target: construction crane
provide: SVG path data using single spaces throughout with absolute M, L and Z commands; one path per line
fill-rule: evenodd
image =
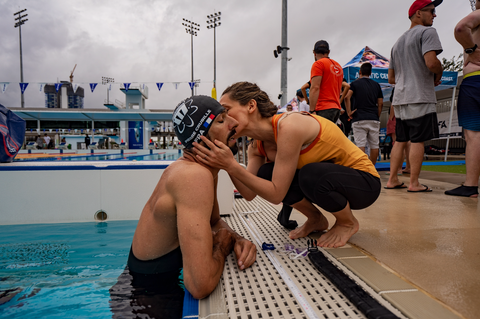
M 75 65 L 72 71 L 71 70 L 70 78 L 70 82 L 73 83 L 73 76 L 74 78 L 73 74 L 75 69 L 77 65 L 76 63 Z

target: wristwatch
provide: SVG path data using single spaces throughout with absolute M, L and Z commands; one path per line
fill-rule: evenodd
M 466 54 L 470 54 L 474 53 L 478 46 L 477 45 L 476 43 L 472 48 L 466 48 L 465 51 Z

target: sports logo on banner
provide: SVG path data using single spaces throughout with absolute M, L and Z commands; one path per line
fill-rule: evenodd
M 55 88 L 56 92 L 58 92 L 62 85 L 62 83 L 55 83 Z
M 125 92 L 126 91 L 128 91 L 131 84 L 132 83 L 124 83 Z
M 93 93 L 98 83 L 91 83 L 89 84 L 90 86 L 91 92 Z
M 159 91 L 160 91 L 163 85 L 163 83 L 156 83 L 157 86 Z
M 188 82 L 191 90 L 192 90 L 195 84 L 195 82 Z
M 1 82 L 0 84 L 0 88 L 2 92 L 2 93 L 6 93 L 5 92 L 9 84 L 9 82 Z
M 28 85 L 28 83 L 19 83 L 21 90 L 21 92 L 23 95 Z

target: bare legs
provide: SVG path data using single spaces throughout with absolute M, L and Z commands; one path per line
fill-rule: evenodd
M 411 142 L 408 142 L 406 146 L 405 145 L 405 149 L 404 153 L 405 153 L 406 166 L 405 170 L 401 171 L 403 173 L 410 174 L 411 172 L 411 168 L 409 156 L 410 156 L 410 152 Z
M 396 141 L 393 146 L 392 149 L 390 159 L 390 176 L 386 186 L 389 188 L 393 188 L 396 186 L 400 185 L 401 183 L 398 179 L 397 173 L 401 167 L 403 159 L 404 150 L 406 146 L 407 142 L 400 142 Z
M 478 181 L 480 174 L 480 132 L 467 130 L 465 128 L 466 148 L 466 177 L 465 186 L 478 186 Z
M 300 212 L 307 217 L 307 221 L 301 226 L 293 230 L 289 233 L 289 237 L 292 239 L 302 238 L 307 236 L 311 233 L 315 231 L 323 231 L 328 229 L 328 222 L 324 215 L 311 202 L 304 198 L 301 201 L 291 205 Z
M 414 191 L 419 191 L 425 189 L 425 187 L 419 183 L 418 179 L 420 173 L 423 160 L 424 152 L 424 142 L 419 142 L 417 143 L 411 143 L 409 155 L 410 163 L 410 184 L 407 190 Z M 398 179 L 397 172 L 401 167 L 403 161 L 403 157 L 404 151 L 407 146 L 408 142 L 399 142 L 397 141 L 393 147 L 391 156 L 390 169 L 390 176 L 386 186 L 389 188 L 392 188 L 396 186 L 402 184 Z
M 369 158 L 371 162 L 375 165 L 378 157 L 379 151 L 379 149 L 370 149 L 370 153 Z M 365 147 L 359 147 L 364 153 L 365 153 Z
M 446 195 L 460 196 L 471 197 L 478 197 L 478 181 L 480 174 L 480 132 L 465 129 L 464 131 L 467 144 L 466 147 L 466 179 L 464 185 L 454 189 L 445 191 Z
M 424 142 L 420 142 L 416 143 L 411 143 L 410 150 L 410 156 L 409 154 L 411 170 L 410 177 L 410 184 L 407 190 L 414 191 L 419 191 L 425 189 L 425 186 L 421 185 L 418 180 L 420 173 L 424 155 Z
M 326 233 L 321 235 L 318 241 L 318 246 L 323 247 L 335 248 L 343 246 L 347 243 L 351 236 L 357 232 L 359 228 L 359 224 L 356 218 L 354 216 L 347 201 L 346 207 L 342 210 L 333 214 L 336 219 L 334 226 Z M 305 237 L 314 231 L 322 231 L 328 229 L 328 222 L 324 215 L 311 203 L 308 200 L 305 199 L 293 205 L 292 206 L 303 214 L 309 219 L 300 227 L 290 232 L 289 236 L 291 239 L 295 239 Z

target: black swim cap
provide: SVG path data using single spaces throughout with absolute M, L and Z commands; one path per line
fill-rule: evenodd
M 177 137 L 184 146 L 185 148 L 189 149 L 193 147 L 192 142 L 199 142 L 201 136 L 205 136 L 209 130 L 210 126 L 218 114 L 223 113 L 225 109 L 223 107 L 218 101 L 208 96 L 194 96 L 186 99 L 178 104 L 173 113 L 172 120 L 175 133 Z

